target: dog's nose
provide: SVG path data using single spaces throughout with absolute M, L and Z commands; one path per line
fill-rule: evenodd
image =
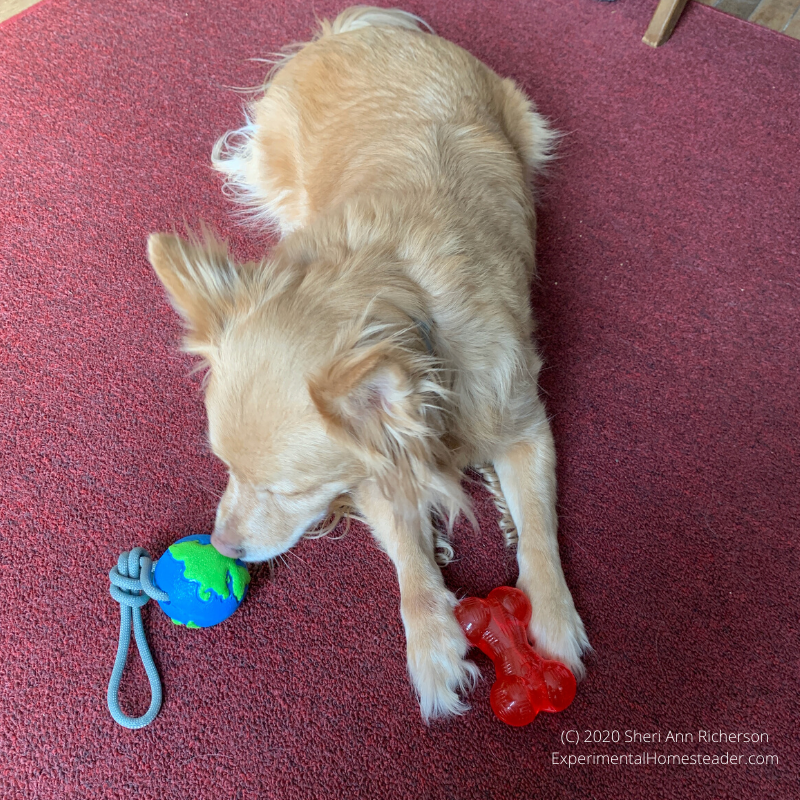
M 211 543 L 222 555 L 233 558 L 242 558 L 246 550 L 241 545 L 241 536 L 239 532 L 239 517 L 234 513 L 230 513 L 221 520 L 218 508 L 218 516 L 210 539 Z
M 212 534 L 211 539 L 211 543 L 221 554 L 231 558 L 242 558 L 245 552 L 244 548 L 227 543 L 215 534 Z

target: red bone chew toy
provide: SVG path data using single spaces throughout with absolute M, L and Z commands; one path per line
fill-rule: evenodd
M 498 587 L 491 592 L 485 600 L 478 598 L 466 598 L 455 608 L 455 614 L 470 644 L 478 647 L 494 661 L 497 678 L 490 695 L 490 702 L 495 715 L 502 721 L 513 726 L 524 726 L 533 721 L 539 711 L 556 712 L 565 709 L 573 701 L 576 691 L 576 681 L 570 670 L 559 662 L 543 659 L 534 651 L 528 642 L 526 632 L 532 613 L 530 602 L 521 590 L 509 587 Z

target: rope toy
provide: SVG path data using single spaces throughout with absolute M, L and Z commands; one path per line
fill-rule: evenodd
M 200 534 L 185 537 L 175 542 L 155 565 L 147 551 L 139 546 L 122 553 L 109 574 L 111 597 L 120 604 L 121 621 L 118 648 L 108 688 L 107 701 L 110 714 L 117 723 L 129 729 L 140 729 L 153 721 L 159 712 L 162 701 L 162 688 L 160 678 L 148 645 L 140 610 L 152 597 L 175 624 L 192 628 L 211 627 L 228 618 L 238 607 L 246 594 L 250 579 L 247 567 L 240 561 L 221 555 L 210 543 L 210 535 Z M 129 717 L 120 708 L 118 694 L 130 644 L 131 628 L 150 684 L 151 700 L 148 710 L 140 717 Z
M 107 695 L 109 711 L 116 722 L 129 729 L 137 729 L 148 725 L 158 714 L 162 701 L 162 689 L 159 675 L 147 642 L 140 610 L 151 598 L 168 602 L 170 597 L 152 584 L 152 560 L 149 553 L 139 546 L 132 550 L 120 554 L 117 565 L 109 572 L 111 596 L 120 604 L 121 623 L 118 647 Z M 134 718 L 123 713 L 119 705 L 118 693 L 129 649 L 132 623 L 138 649 L 150 684 L 151 694 L 150 706 L 145 714 Z

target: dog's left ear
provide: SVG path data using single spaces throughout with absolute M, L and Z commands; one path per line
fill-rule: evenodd
M 392 348 L 382 341 L 367 347 L 355 347 L 337 355 L 324 371 L 309 382 L 311 398 L 332 432 L 370 449 L 385 450 L 384 440 L 390 429 L 414 427 L 414 420 L 418 413 L 419 400 L 415 395 L 411 377 Z
M 440 416 L 437 412 L 441 388 L 421 366 L 419 357 L 389 339 L 345 349 L 318 375 L 309 381 L 309 391 L 314 404 L 326 422 L 330 433 L 358 449 L 368 458 L 375 458 L 386 467 L 414 460 L 429 462 L 432 455 L 431 447 L 438 441 Z
M 430 336 L 429 328 L 420 332 L 419 326 L 399 326 L 392 335 L 385 325 L 371 330 L 367 329 L 357 340 L 341 348 L 328 365 L 308 383 L 311 398 L 326 424 L 329 433 L 347 445 L 362 462 L 385 495 L 406 513 L 416 514 L 425 506 L 436 507 L 450 523 L 462 512 L 478 527 L 460 483 L 460 471 L 453 461 L 445 425 L 449 392 L 442 384 L 436 361 L 426 344 Z

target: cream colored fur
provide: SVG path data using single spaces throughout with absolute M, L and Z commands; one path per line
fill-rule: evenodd
M 527 181 L 548 159 L 555 135 L 519 90 L 458 47 L 420 29 L 421 21 L 405 12 L 356 7 L 323 24 L 315 40 L 282 59 L 260 98 L 249 107 L 246 126 L 220 139 L 212 156 L 231 193 L 251 210 L 255 225 L 275 224 L 284 238 L 260 264 L 239 264 L 214 240 L 153 234 L 149 244 L 150 260 L 187 325 L 186 348 L 209 366 L 206 399 L 211 447 L 228 467 L 231 481 L 219 505 L 213 539 L 219 550 L 253 561 L 269 560 L 286 551 L 345 494 L 371 528 L 397 569 L 410 672 L 425 718 L 465 711 L 460 694 L 474 683 L 477 669 L 464 659 L 468 646 L 453 614 L 454 596 L 446 589 L 436 559 L 433 513 L 450 520 L 471 510 L 460 483 L 463 468 L 493 463 L 518 537 L 519 583 L 534 604 L 530 631 L 540 652 L 566 662 L 580 677 L 588 642 L 561 570 L 557 543 L 555 455 L 548 422 L 536 388 L 541 363 L 533 344 L 529 289 L 534 267 L 535 217 Z

